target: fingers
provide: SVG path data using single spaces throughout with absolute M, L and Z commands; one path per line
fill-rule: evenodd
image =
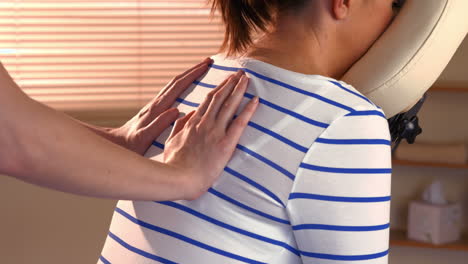
M 156 138 L 175 121 L 176 121 L 179 115 L 179 110 L 175 108 L 172 108 L 167 110 L 161 114 L 144 128 L 146 134 L 147 134 L 154 139 Z
M 226 85 L 234 81 L 233 76 L 234 78 L 234 74 L 232 75 L 231 75 L 227 78 L 219 85 L 210 92 L 209 92 L 204 100 L 199 106 L 197 109 L 196 114 L 199 118 L 203 117 L 203 116 L 207 110 L 213 99 L 213 96 Z
M 163 133 L 165 129 L 169 127 L 171 123 L 175 121 L 179 115 L 179 111 L 175 108 L 171 108 L 160 115 L 154 120 L 146 126 L 144 128 L 140 129 L 135 138 L 137 139 L 133 148 L 134 151 L 142 155 L 144 154 L 153 141 Z
M 176 100 L 193 82 L 207 71 L 209 63 L 213 61 L 208 58 L 202 62 L 176 77 L 173 81 L 164 88 L 155 99 L 146 106 L 142 111 L 144 118 L 143 123 L 146 124 L 150 122 L 174 104 Z
M 226 130 L 229 123 L 231 122 L 234 115 L 239 107 L 240 103 L 241 103 L 248 85 L 249 79 L 245 76 L 243 76 L 237 84 L 232 93 L 224 103 L 219 111 L 217 122 L 222 125 L 224 130 Z
M 179 133 L 184 127 L 186 123 L 190 120 L 190 118 L 194 115 L 195 111 L 191 111 L 191 112 L 184 116 L 184 117 L 177 119 L 177 120 L 174 125 L 174 127 L 170 135 L 167 139 L 168 140 L 169 140 Z
M 186 89 L 192 85 L 194 81 L 205 73 L 208 69 L 208 64 L 201 64 L 192 70 L 175 81 L 172 85 L 168 85 L 167 89 L 164 93 L 159 96 L 162 99 L 155 102 L 158 108 L 166 109 L 173 105 L 175 101 Z
M 259 103 L 259 97 L 254 97 L 245 107 L 241 113 L 237 117 L 230 125 L 226 133 L 226 140 L 235 146 L 239 140 L 244 130 L 247 126 L 257 108 Z
M 195 80 L 203 75 L 208 69 L 209 65 L 212 61 L 209 57 L 202 62 L 185 71 L 185 72 L 175 77 L 172 82 L 167 85 L 160 93 L 158 97 L 164 95 L 168 93 L 175 94 L 178 96 L 192 84 Z
M 237 84 L 245 72 L 239 71 L 232 77 L 232 81 L 223 86 L 222 88 L 215 93 L 211 101 L 209 106 L 204 115 L 205 119 L 215 119 L 218 114 L 220 110 L 222 105 L 224 104 L 226 100 L 231 94 L 234 88 Z
M 197 114 L 200 118 L 204 117 L 204 119 L 214 119 L 217 115 L 221 106 L 226 99 L 232 91 L 235 86 L 238 82 L 240 78 L 244 73 L 243 71 L 238 71 L 236 74 L 232 75 L 228 78 L 221 84 L 208 94 L 204 101 L 197 110 Z

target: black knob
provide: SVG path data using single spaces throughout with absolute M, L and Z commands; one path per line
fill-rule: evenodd
M 419 125 L 419 121 L 417 117 L 415 116 L 409 120 L 405 120 L 405 127 L 403 132 L 401 136 L 402 138 L 406 138 L 406 139 L 409 144 L 413 144 L 415 141 L 416 137 L 422 133 L 422 130 L 420 126 Z

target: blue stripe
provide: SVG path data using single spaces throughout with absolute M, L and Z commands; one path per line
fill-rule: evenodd
M 284 208 L 286 207 L 282 201 L 272 192 L 263 186 L 259 184 L 247 177 L 232 169 L 228 167 L 225 167 L 224 170 L 225 171 L 238 178 L 251 185 L 261 191 L 265 193 L 265 194 L 273 199 L 283 206 Z
M 317 171 L 333 173 L 354 174 L 389 174 L 392 172 L 392 168 L 340 168 L 326 167 L 318 166 L 304 163 L 300 163 L 300 168 Z
M 111 264 L 111 262 L 110 262 L 105 258 L 101 255 L 99 259 L 102 261 L 100 262 L 103 262 L 105 264 Z
M 208 192 L 220 198 L 246 210 L 263 217 L 271 220 L 277 222 L 288 225 L 290 225 L 290 222 L 286 220 L 267 214 L 258 210 L 248 206 L 238 201 L 237 201 L 230 197 L 224 194 L 219 192 L 212 188 L 211 187 L 208 191 Z
M 130 251 L 152 260 L 158 261 L 158 262 L 166 264 L 177 264 L 177 263 L 158 256 L 149 253 L 137 248 L 130 245 L 117 236 L 111 232 L 109 232 L 109 236 L 121 245 Z
M 389 140 L 381 139 L 335 139 L 317 138 L 315 142 L 320 143 L 326 144 L 347 145 L 391 145 L 391 143 Z
M 325 254 L 308 252 L 301 251 L 301 255 L 303 255 L 309 257 L 323 259 L 331 260 L 346 261 L 352 261 L 367 260 L 380 258 L 385 256 L 388 255 L 389 250 L 386 250 L 386 251 L 374 254 L 364 255 L 352 255 L 348 256 L 338 255 Z
M 293 247 L 286 243 L 281 241 L 276 240 L 256 234 L 236 227 L 225 223 L 218 220 L 196 211 L 190 208 L 180 204 L 173 202 L 155 202 L 157 203 L 172 207 L 180 210 L 195 216 L 208 222 L 221 227 L 240 234 L 274 245 L 279 246 L 290 251 L 291 252 L 299 257 L 299 251 Z
M 321 230 L 342 231 L 356 232 L 369 231 L 375 231 L 388 229 L 390 226 L 390 224 L 379 225 L 373 226 L 337 226 L 333 225 L 311 224 L 301 224 L 303 225 L 299 225 L 293 226 L 293 230 Z
M 201 86 L 206 88 L 210 88 L 213 89 L 217 87 L 216 85 L 215 85 L 204 83 L 200 81 L 194 81 L 193 83 L 196 85 Z
M 385 115 L 381 112 L 376 110 L 370 110 L 368 111 L 356 111 L 348 113 L 346 116 L 379 116 L 384 118 L 385 119 L 386 119 Z
M 281 135 L 253 122 L 249 122 L 248 125 L 258 130 L 275 138 L 292 147 L 304 153 L 305 153 L 309 150 L 307 148 L 300 145 L 282 136 Z
M 259 103 L 263 104 L 272 108 L 278 111 L 294 117 L 300 120 L 313 125 L 324 128 L 327 128 L 329 125 L 325 123 L 317 121 L 307 117 L 294 112 L 290 110 L 277 105 L 266 100 L 261 98 L 259 98 Z M 201 81 L 197 81 L 193 83 L 201 86 L 211 88 L 216 86 L 210 84 L 199 82 Z M 244 97 L 251 99 L 255 96 L 253 95 L 245 92 Z
M 340 202 L 361 203 L 385 202 L 386 202 L 391 200 L 391 196 L 377 197 L 349 197 L 329 196 L 306 193 L 291 193 L 289 197 L 289 200 L 296 199 L 307 199 L 318 200 L 327 201 Z
M 330 81 L 331 83 L 348 92 L 368 102 L 372 105 L 375 106 L 369 99 L 362 95 L 349 89 L 345 87 L 340 83 L 335 81 Z
M 271 78 L 246 68 L 227 67 L 213 64 L 211 66 L 212 68 L 227 71 L 237 71 L 241 69 L 247 73 L 249 73 L 256 77 L 277 85 L 290 90 L 297 92 L 301 94 L 306 95 L 327 103 L 334 106 L 344 109 L 351 112 L 355 110 L 350 107 L 316 94 L 299 88 L 277 80 Z
M 165 147 L 165 145 L 160 143 L 156 141 L 153 141 L 152 145 L 161 149 L 164 149 Z
M 267 263 L 257 261 L 234 254 L 208 245 L 190 238 L 174 232 L 148 223 L 137 219 L 132 216 L 121 209 L 116 207 L 115 211 L 125 217 L 132 222 L 146 228 L 154 231 L 174 238 L 204 249 L 211 252 L 246 263 L 263 264 Z
M 212 67 L 212 68 L 221 70 L 226 71 L 231 71 L 236 72 L 240 70 L 241 69 L 245 71 L 245 69 L 243 68 L 230 67 L 224 66 L 213 64 L 211 64 L 210 67 Z
M 181 98 L 177 98 L 176 101 L 183 104 L 194 107 L 198 107 L 200 104 L 188 101 Z
M 320 122 L 299 114 L 287 109 L 272 103 L 264 99 L 260 98 L 259 99 L 259 103 L 263 104 L 283 113 L 287 114 L 307 123 L 320 127 L 325 128 L 327 128 L 329 125 L 325 123 Z M 254 95 L 247 93 L 246 92 L 244 96 L 250 99 L 254 98 Z
M 261 155 L 239 144 L 237 145 L 237 149 L 241 150 L 246 153 L 254 157 L 270 166 L 280 172 L 285 175 L 292 180 L 294 180 L 295 176 L 295 175 L 280 166 L 272 161 Z

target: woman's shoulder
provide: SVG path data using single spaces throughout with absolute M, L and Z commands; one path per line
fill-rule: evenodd
M 330 83 L 337 88 L 336 92 L 344 95 L 346 98 L 353 110 L 357 112 L 368 111 L 378 112 L 385 117 L 385 114 L 382 108 L 377 105 L 373 102 L 357 89 L 353 86 L 343 81 L 333 79 L 329 78 Z
M 376 105 L 353 86 L 342 81 L 329 77 L 321 75 L 309 75 L 290 71 L 262 61 L 244 57 L 227 57 L 222 54 L 212 56 L 214 63 L 212 67 L 219 74 L 219 69 L 223 72 L 228 71 L 234 72 L 240 69 L 246 71 L 247 75 L 253 79 L 253 83 L 256 87 L 256 91 L 267 97 L 278 98 L 289 106 L 295 108 L 294 106 L 302 106 L 306 105 L 311 107 L 302 107 L 298 110 L 307 112 L 320 110 L 321 116 L 331 121 L 336 118 L 342 115 L 354 112 L 370 112 L 379 113 L 384 116 L 383 110 Z

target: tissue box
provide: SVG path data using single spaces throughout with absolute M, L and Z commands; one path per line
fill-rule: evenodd
M 412 201 L 409 206 L 408 233 L 408 238 L 414 240 L 438 245 L 453 242 L 460 239 L 461 231 L 461 208 L 460 204 L 435 205 L 420 201 Z

